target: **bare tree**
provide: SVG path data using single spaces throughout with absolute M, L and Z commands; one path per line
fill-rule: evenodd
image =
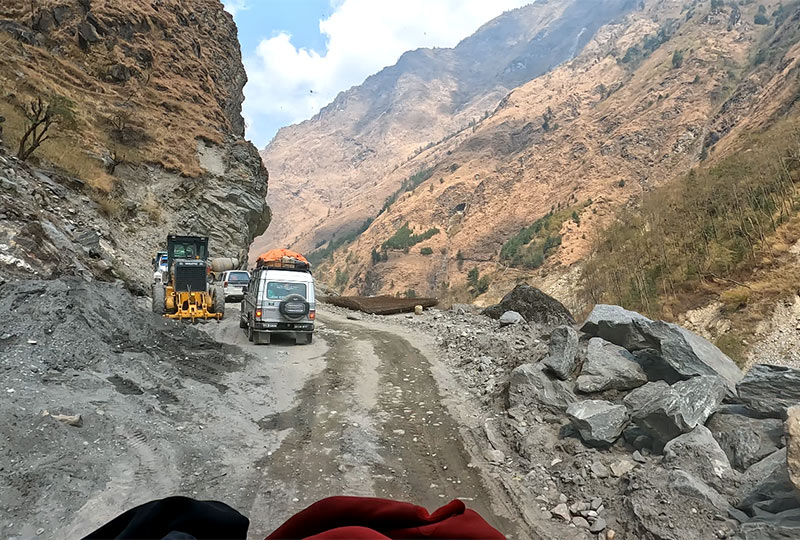
M 19 142 L 17 157 L 23 161 L 28 159 L 52 134 L 52 128 L 59 126 L 66 129 L 75 129 L 75 117 L 72 102 L 64 97 L 55 96 L 46 102 L 40 96 L 21 107 L 27 122 L 27 127 Z

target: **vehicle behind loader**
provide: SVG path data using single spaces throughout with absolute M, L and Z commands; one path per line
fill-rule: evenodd
M 223 292 L 217 287 L 210 285 L 207 280 L 208 270 L 208 237 L 168 235 L 167 242 L 168 270 L 163 283 L 153 283 L 153 312 L 169 318 L 182 320 L 213 319 L 221 320 L 224 315 L 225 302 Z

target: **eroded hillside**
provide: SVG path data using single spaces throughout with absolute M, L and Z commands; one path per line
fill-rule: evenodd
M 540 75 L 576 54 L 594 35 L 599 27 L 630 9 L 635 3 L 628 0 L 572 0 L 564 1 L 542 1 L 501 15 L 453 48 L 421 49 L 405 53 L 399 61 L 339 96 L 311 120 L 282 129 L 261 155 L 276 180 L 269 201 L 277 217 L 266 236 L 254 243 L 253 256 L 268 246 L 285 245 L 308 251 L 358 228 L 378 213 L 386 198 L 398 189 L 412 163 L 420 163 L 422 150 L 443 146 L 474 130 L 477 123 L 488 116 L 510 90 Z
M 531 279 L 578 308 L 579 264 L 590 252 L 597 232 L 611 222 L 619 209 L 640 199 L 641 195 L 686 174 L 694 166 L 712 164 L 741 147 L 744 135 L 764 129 L 793 113 L 798 91 L 798 4 L 764 6 L 754 3 L 650 1 L 618 22 L 602 26 L 577 57 L 513 91 L 490 116 L 470 130 L 420 153 L 393 173 L 396 178 L 410 178 L 422 171 L 421 181 L 408 183 L 362 235 L 335 256 L 327 277 L 345 289 L 367 293 L 434 293 L 462 297 L 488 290 L 487 298 L 499 295 L 521 278 Z M 767 25 L 754 23 L 763 10 Z
M 266 202 L 267 174 L 254 147 L 243 139 L 244 125 L 240 114 L 245 78 L 234 22 L 218 0 L 139 2 L 73 0 L 28 2 L 8 0 L 0 8 L 0 114 L 5 117 L 2 141 L 11 154 L 20 154 L 19 144 L 31 122 L 28 117 L 39 100 L 46 106 L 57 106 L 61 116 L 27 160 L 35 169 L 8 156 L 4 161 L 4 201 L 0 237 L 10 271 L 26 274 L 25 260 L 40 268 L 46 257 L 45 276 L 76 271 L 75 257 L 85 260 L 77 265 L 97 274 L 130 277 L 132 281 L 147 282 L 149 261 L 169 232 L 210 234 L 212 253 L 243 257 L 252 238 L 264 231 L 270 219 Z M 89 238 L 90 250 L 80 246 L 78 238 Z M 52 183 L 34 181 L 38 174 L 46 176 Z

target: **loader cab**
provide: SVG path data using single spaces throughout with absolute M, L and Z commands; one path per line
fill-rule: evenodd
M 167 247 L 169 277 L 167 281 L 173 285 L 175 291 L 205 291 L 207 279 L 208 237 L 168 235 Z

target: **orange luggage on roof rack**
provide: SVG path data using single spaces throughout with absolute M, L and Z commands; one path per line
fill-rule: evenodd
M 261 267 L 265 266 L 271 268 L 297 269 L 306 270 L 310 269 L 310 264 L 306 258 L 299 253 L 285 249 L 274 249 L 260 255 L 256 262 L 257 267 Z

